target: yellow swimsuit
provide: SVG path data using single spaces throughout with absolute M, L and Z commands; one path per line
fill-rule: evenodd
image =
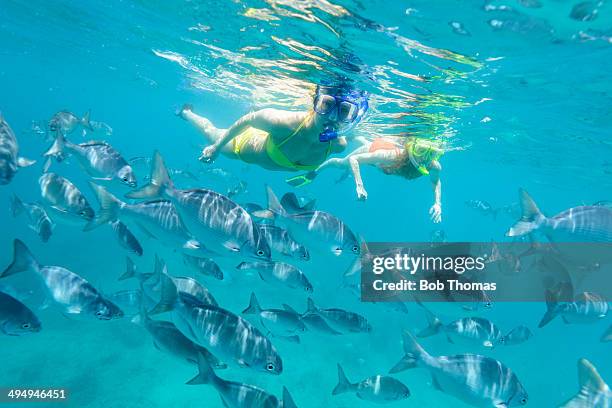
M 240 152 L 245 143 L 250 140 L 251 137 L 258 136 L 266 136 L 266 151 L 270 159 L 279 166 L 289 170 L 300 171 L 311 171 L 317 168 L 321 164 L 307 165 L 301 165 L 293 162 L 279 149 L 295 136 L 302 129 L 306 122 L 312 116 L 308 115 L 301 123 L 294 131 L 294 132 L 279 144 L 275 144 L 269 133 L 255 128 L 249 127 L 236 137 L 233 140 L 233 151 L 240 159 Z M 324 160 L 331 154 L 331 140 L 328 144 L 328 148 Z

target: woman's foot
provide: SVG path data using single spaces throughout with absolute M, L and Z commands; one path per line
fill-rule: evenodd
M 184 119 L 186 119 L 184 115 L 185 112 L 192 112 L 193 108 L 193 105 L 189 104 L 184 104 L 180 109 L 176 111 L 176 115 L 181 118 Z

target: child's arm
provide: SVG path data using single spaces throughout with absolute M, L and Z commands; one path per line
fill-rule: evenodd
M 434 194 L 434 203 L 430 209 L 429 213 L 433 222 L 437 223 L 441 222 L 442 218 L 441 197 L 441 186 L 440 173 L 442 168 L 439 162 L 434 160 L 431 163 L 428 169 L 429 172 Z

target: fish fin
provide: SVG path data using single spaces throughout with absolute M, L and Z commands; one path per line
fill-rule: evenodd
M 435 314 L 429 310 L 419 301 L 418 304 L 424 309 L 428 323 L 428 327 L 420 331 L 417 335 L 417 337 L 427 337 L 435 335 L 439 333 L 442 329 L 443 325 L 439 318 L 435 316 Z
M 534 201 L 524 189 L 519 189 L 519 198 L 522 214 L 521 219 L 513 226 L 512 226 L 505 235 L 510 237 L 521 236 L 528 234 L 538 229 L 545 219 L 544 215 L 541 212 Z
M 178 299 L 178 292 L 177 288 L 172 279 L 168 274 L 164 272 L 160 275 L 161 285 L 161 294 L 159 303 L 151 310 L 149 314 L 152 315 L 161 313 L 172 310 L 175 304 Z
M 90 177 L 94 180 L 101 181 L 109 181 L 113 180 L 113 177 Z
M 149 237 L 149 238 L 157 240 L 157 237 L 152 234 L 147 228 L 140 223 L 138 222 L 136 222 L 136 223 L 143 233 Z
M 17 160 L 17 166 L 21 168 L 28 167 L 34 165 L 36 162 L 36 160 L 32 160 L 22 157 L 18 157 Z
M 283 309 L 287 311 L 288 312 L 298 315 L 300 314 L 293 308 L 290 305 L 286 304 L 282 304 Z
M 254 211 L 250 214 L 258 218 L 267 219 L 274 219 L 274 214 L 272 211 L 263 209 L 265 210 L 260 210 Z
M 117 220 L 118 218 L 119 211 L 123 203 L 103 187 L 90 182 L 90 186 L 96 195 L 100 205 L 100 207 L 94 219 L 93 219 L 84 227 L 84 231 L 89 231 L 101 225 Z
M 131 278 L 134 278 L 136 275 L 136 267 L 134 263 L 131 259 L 130 257 L 126 257 L 126 271 L 117 279 L 120 281 Z
M 261 312 L 261 308 L 259 304 L 255 294 L 252 292 L 250 297 L 250 301 L 248 307 L 242 311 L 242 314 L 258 314 Z
M 432 376 L 432 385 L 434 388 L 435 389 L 439 391 L 443 391 L 439 383 L 439 382 L 435 376 Z
M 547 310 L 542 318 L 538 326 L 540 329 L 546 325 L 555 318 L 558 314 L 558 307 L 557 298 L 555 294 L 552 290 L 546 290 L 546 295 L 545 293 Z
M 19 215 L 23 212 L 25 208 L 23 203 L 21 199 L 15 194 L 13 194 L 11 198 L 10 207 L 13 218 Z
M 351 384 L 347 378 L 340 364 L 337 364 L 338 376 L 338 383 L 335 387 L 332 392 L 332 395 L 336 395 L 347 392 L 351 389 Z
M 152 166 L 149 185 L 148 184 L 137 190 L 127 193 L 125 197 L 132 198 L 144 198 L 159 197 L 166 188 L 173 188 L 173 184 L 170 178 L 162 157 L 160 153 L 156 150 L 154 153 Z
M 44 164 L 43 165 L 43 173 L 47 173 L 50 168 L 52 164 L 52 160 L 51 157 L 47 157 Z
M 214 372 L 212 368 L 202 353 L 198 352 L 197 360 L 198 368 L 198 373 L 195 377 L 185 383 L 189 385 L 206 384 L 211 384 L 215 382 L 218 378 Z
M 403 346 L 405 355 L 390 371 L 390 373 L 395 373 L 416 367 L 419 361 L 429 357 L 429 355 L 418 343 L 415 337 L 410 332 L 405 330 L 403 333 Z
M 297 408 L 297 407 L 294 401 L 286 387 L 283 387 L 282 402 L 282 407 L 285 408 Z
M 272 213 L 277 214 L 282 216 L 287 215 L 287 211 L 283 207 L 277 197 L 273 191 L 270 186 L 266 185 L 267 199 L 267 207 Z
M 283 195 L 280 202 L 283 208 L 290 212 L 294 213 L 303 211 L 303 209 L 300 205 L 299 200 L 295 194 L 290 192 Z
M 230 251 L 233 252 L 240 252 L 240 247 L 235 244 L 234 242 L 230 241 L 226 241 L 221 245 Z
M 81 125 L 85 128 L 91 131 L 93 131 L 95 130 L 92 125 L 90 119 L 90 115 L 91 111 L 89 109 L 83 116 L 81 120 Z M 85 136 L 85 134 L 82 135 Z
M 597 370 L 588 360 L 581 358 L 578 362 L 578 379 L 580 390 L 576 395 L 560 407 L 563 408 L 578 408 L 591 406 L 597 395 L 605 395 L 604 393 L 609 392 L 609 388 L 597 371 Z
M 200 249 L 202 246 L 197 240 L 193 239 L 186 241 L 182 247 L 185 249 Z
M 310 296 L 307 300 L 307 309 L 306 314 L 310 313 L 312 314 L 316 314 L 318 313 L 318 309 L 315 304 L 313 299 Z
M 31 270 L 38 271 L 40 266 L 26 245 L 20 239 L 14 239 L 14 247 L 13 262 L 0 274 L 0 278 L 12 275 L 21 272 Z

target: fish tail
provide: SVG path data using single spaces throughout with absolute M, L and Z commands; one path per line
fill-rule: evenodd
M 250 302 L 247 308 L 242 311 L 242 314 L 258 314 L 261 312 L 261 308 L 257 299 L 254 293 L 251 293 Z
M 219 379 L 211 366 L 202 353 L 198 352 L 198 374 L 190 380 L 185 383 L 189 385 L 208 384 L 215 384 Z
M 11 202 L 10 207 L 12 216 L 15 217 L 19 215 L 23 212 L 25 208 L 23 203 L 21 199 L 15 194 L 11 197 Z
M 519 198 L 522 214 L 520 220 L 509 229 L 506 235 L 510 237 L 521 236 L 528 234 L 540 228 L 546 217 L 542 214 L 537 205 L 527 192 L 523 189 L 519 189 Z
M 599 374 L 596 368 L 588 360 L 581 358 L 578 362 L 578 379 L 580 390 L 578 394 L 561 406 L 564 407 L 579 407 L 586 406 L 586 401 L 596 401 L 598 396 L 605 395 L 609 388 Z
M 58 158 L 61 158 L 64 152 L 65 144 L 65 140 L 63 134 L 59 131 L 54 141 L 50 148 L 44 153 L 43 152 L 43 157 L 52 157 L 59 161 Z
M 126 270 L 118 279 L 119 281 L 128 279 L 133 278 L 136 276 L 136 267 L 134 263 L 131 259 L 131 258 L 126 256 Z
M 124 203 L 117 198 L 103 187 L 90 182 L 90 186 L 96 195 L 100 205 L 100 208 L 95 217 L 84 227 L 84 231 L 88 231 L 118 219 L 119 211 L 121 207 Z
M 341 364 L 337 364 L 338 376 L 338 383 L 335 387 L 332 392 L 332 395 L 336 395 L 350 391 L 352 385 L 349 381 L 344 372 L 344 371 L 340 365 Z
M 437 334 L 442 330 L 443 324 L 439 318 L 432 312 L 419 302 L 419 305 L 421 305 L 425 311 L 426 316 L 428 323 L 428 327 L 425 328 L 416 335 L 421 338 L 426 337 L 432 336 Z
M 558 298 L 554 292 L 551 289 L 547 290 L 545 295 L 547 311 L 542 318 L 538 326 L 540 329 L 546 325 L 555 318 L 558 314 L 559 309 L 558 308 Z
M 13 262 L 0 274 L 0 278 L 12 275 L 18 273 L 30 270 L 36 271 L 40 269 L 40 266 L 26 245 L 20 239 L 14 239 L 14 249 Z
M 94 131 L 94 129 L 91 123 L 90 116 L 91 112 L 89 109 L 83 116 L 81 120 L 81 125 L 85 128 L 91 131 Z
M 150 311 L 151 315 L 157 314 L 172 310 L 178 298 L 178 292 L 177 288 L 172 279 L 167 273 L 162 273 L 160 277 L 161 283 L 161 294 L 159 303 Z
M 173 184 L 161 155 L 157 150 L 154 153 L 152 168 L 150 178 L 150 182 L 146 185 L 139 189 L 126 194 L 126 197 L 131 198 L 152 198 L 161 196 L 166 189 L 173 189 Z
M 419 344 L 414 336 L 409 331 L 404 331 L 403 336 L 403 345 L 405 354 L 402 358 L 390 371 L 390 373 L 397 373 L 417 366 L 419 362 L 430 357 L 430 356 Z
M 297 407 L 294 401 L 286 387 L 283 387 L 282 402 L 283 402 L 282 407 L 285 408 L 297 408 Z

